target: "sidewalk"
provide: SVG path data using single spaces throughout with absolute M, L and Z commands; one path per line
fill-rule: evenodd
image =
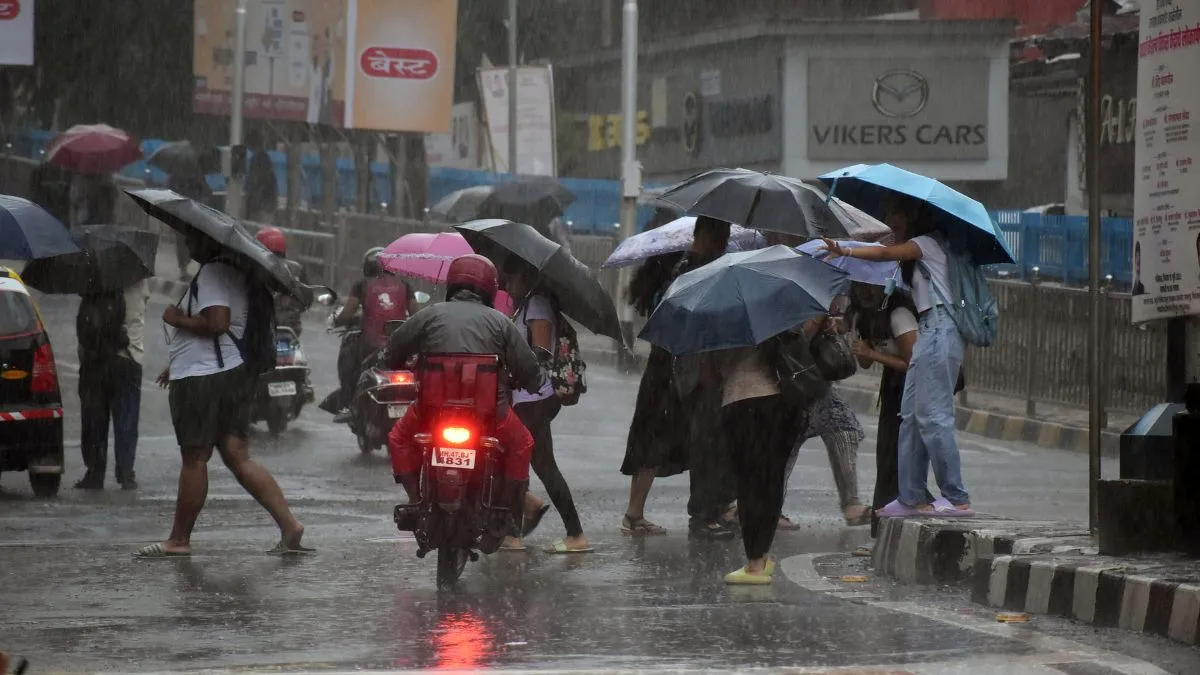
M 981 517 L 969 519 L 884 519 L 871 559 L 876 572 L 906 584 L 970 584 L 974 603 L 1033 615 L 1048 614 L 1069 618 L 1086 624 L 1149 633 L 1191 645 L 1200 644 L 1200 560 L 1189 560 L 1169 554 L 1117 557 L 1100 555 L 1086 529 L 1079 525 L 1045 522 L 1026 522 Z

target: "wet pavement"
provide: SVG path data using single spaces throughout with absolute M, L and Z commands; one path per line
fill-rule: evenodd
M 139 561 L 129 555 L 137 546 L 165 536 L 172 515 L 177 459 L 165 398 L 150 382 L 166 360 L 157 321 L 163 303 L 153 302 L 150 312 L 137 492 L 79 493 L 68 486 L 82 474 L 77 447 L 69 447 L 64 489 L 58 500 L 33 500 L 23 475 L 0 476 L 0 648 L 31 658 L 31 673 L 180 671 L 204 668 L 315 670 L 488 668 L 558 670 L 806 668 L 925 673 L 1107 673 L 1200 672 L 1200 652 L 1154 638 L 1085 628 L 1049 618 L 1018 626 L 996 624 L 994 613 L 970 605 L 957 590 L 900 588 L 869 576 L 864 583 L 827 579 L 861 571 L 862 561 L 844 553 L 868 540 L 866 529 L 842 526 L 824 450 L 818 442 L 806 446 L 791 482 L 786 510 L 803 529 L 779 534 L 773 551 L 782 571 L 770 588 L 725 588 L 720 576 L 741 564 L 739 543 L 690 542 L 686 535 L 687 476 L 659 481 L 652 493 L 647 515 L 671 529 L 666 536 L 634 541 L 617 529 L 629 483 L 618 471 L 637 381 L 598 367 L 589 373 L 591 392 L 555 422 L 557 455 L 597 551 L 589 555 L 552 556 L 538 550 L 562 532 L 557 517 L 548 517 L 524 554 L 498 553 L 469 565 L 458 590 L 435 591 L 433 558 L 418 560 L 412 539 L 393 530 L 389 509 L 399 499 L 383 454 L 360 455 L 350 434 L 314 407 L 275 441 L 262 430 L 252 440 L 252 453 L 276 474 L 318 553 L 281 559 L 264 553 L 278 537 L 267 515 L 238 486 L 218 462 L 212 462 L 209 503 L 199 522 L 190 559 Z M 1079 520 L 1086 516 L 1086 457 L 963 436 L 965 473 L 978 509 L 1010 517 Z M 65 388 L 74 387 L 73 302 L 62 298 L 43 298 L 43 312 L 52 332 Z M 336 342 L 313 320 L 303 334 L 319 398 L 333 386 Z M 860 454 L 861 493 L 868 496 L 873 474 L 873 425 Z M 77 399 L 67 395 L 67 439 L 78 439 Z

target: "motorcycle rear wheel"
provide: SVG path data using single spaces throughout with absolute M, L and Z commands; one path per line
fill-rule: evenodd
M 454 586 L 464 570 L 469 556 L 466 550 L 455 546 L 443 545 L 437 549 L 437 589 L 446 589 Z

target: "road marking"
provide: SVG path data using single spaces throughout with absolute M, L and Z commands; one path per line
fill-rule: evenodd
M 1027 657 L 1045 665 L 1085 659 L 1129 675 L 1161 675 L 1168 672 L 1152 664 L 1117 653 L 1034 631 L 1027 626 L 999 623 L 990 617 L 967 615 L 922 605 L 909 601 L 892 601 L 859 597 L 853 599 L 858 603 L 888 611 L 898 612 L 972 631 L 1028 644 L 1048 653 Z M 828 582 L 816 569 L 815 560 L 824 557 L 845 555 L 841 552 L 793 555 L 781 561 L 779 566 L 786 578 L 804 589 L 837 597 L 836 592 L 844 588 Z M 970 673 L 984 673 L 972 659 Z M 1001 672 L 1012 672 L 1014 657 L 1008 656 L 1009 669 Z M 1029 670 L 1030 664 L 1022 665 L 1020 672 L 1037 672 Z M 919 667 L 918 672 L 927 672 Z

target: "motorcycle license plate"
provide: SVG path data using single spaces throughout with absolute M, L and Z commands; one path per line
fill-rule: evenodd
M 407 410 L 408 406 L 404 405 L 388 405 L 388 417 L 391 419 L 397 419 L 403 416 Z
M 269 397 L 294 396 L 297 392 L 296 382 L 287 381 L 289 382 L 273 382 L 267 384 Z
M 444 448 L 438 447 L 433 454 L 432 461 L 432 465 L 436 467 L 456 468 L 465 469 L 474 469 L 476 450 L 472 449 Z

